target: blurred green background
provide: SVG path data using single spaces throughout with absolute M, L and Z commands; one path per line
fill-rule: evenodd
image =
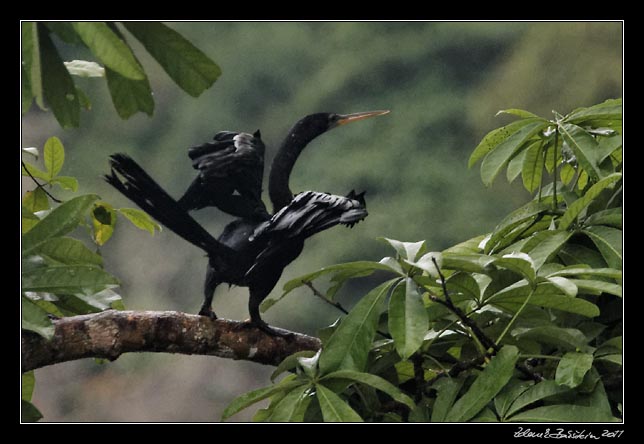
M 368 218 L 351 230 L 339 226 L 310 239 L 302 255 L 288 268 L 271 296 L 276 297 L 285 281 L 329 264 L 360 259 L 377 260 L 390 253 L 375 237 L 384 236 L 406 241 L 427 240 L 430 249 L 439 250 L 492 229 L 502 216 L 530 198 L 518 183 L 510 185 L 501 177 L 489 190 L 479 180 L 478 167 L 467 170 L 468 154 L 488 131 L 507 122 L 507 118 L 494 116 L 499 109 L 524 108 L 546 117 L 622 95 L 622 22 L 567 23 L 455 22 L 194 22 L 169 24 L 211 57 L 224 71 L 212 88 L 195 100 L 179 89 L 132 38 L 131 42 L 150 77 L 156 103 L 155 116 L 138 115 L 124 122 L 116 116 L 103 79 L 79 79 L 93 103 L 92 111 L 82 113 L 81 129 L 61 131 L 51 114 L 33 110 L 23 118 L 23 146 L 42 146 L 49 136 L 58 135 L 66 146 L 65 174 L 78 177 L 82 193 L 96 192 L 116 207 L 134 206 L 101 180 L 110 153 L 125 151 L 141 163 L 170 193 L 178 197 L 195 175 L 187 156 L 187 147 L 207 141 L 219 130 L 262 131 L 269 163 L 288 128 L 303 115 L 324 111 L 343 113 L 390 108 L 390 115 L 336 129 L 316 139 L 300 157 L 291 180 L 293 191 L 316 190 L 344 194 L 352 189 L 367 190 Z M 132 353 L 104 366 L 88 360 L 39 369 L 34 400 L 47 421 L 216 421 L 227 402 L 243 392 L 265 385 L 273 368 L 211 357 Z M 203 253 L 166 230 L 152 238 L 122 220 L 112 239 L 102 248 L 107 269 L 122 280 L 121 294 L 128 309 L 197 311 L 202 301 L 201 289 L 206 263 Z M 295 291 L 264 315 L 269 324 L 311 333 L 335 320 L 339 313 L 303 290 Z M 247 289 L 219 287 L 213 307 L 220 317 L 247 319 Z M 376 276 L 353 283 L 339 294 L 339 300 L 348 307 L 382 276 Z M 212 233 L 219 233 L 230 218 L 213 209 L 205 209 L 195 215 Z M 59 46 L 67 61 L 89 55 Z M 252 410 L 235 416 L 236 421 L 249 420 Z

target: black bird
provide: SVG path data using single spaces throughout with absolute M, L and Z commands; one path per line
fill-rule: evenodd
M 215 318 L 211 304 L 216 286 L 223 283 L 249 287 L 250 295 L 249 301 L 250 323 L 271 334 L 276 334 L 260 317 L 259 305 L 268 295 L 279 279 L 284 268 L 302 252 L 305 239 L 318 232 L 339 224 L 352 226 L 367 216 L 363 193 L 356 195 L 353 191 L 345 197 L 310 191 L 293 196 L 288 183 L 293 166 L 304 147 L 317 136 L 336 126 L 387 113 L 388 110 L 344 115 L 325 113 L 312 114 L 302 119 L 289 131 L 272 164 L 269 182 L 269 193 L 275 214 L 267 221 L 256 212 L 256 195 L 261 193 L 261 183 L 243 189 L 236 188 L 230 193 L 230 187 L 223 190 L 216 187 L 218 181 L 204 180 L 198 184 L 200 192 L 187 190 L 182 205 L 166 193 L 134 160 L 123 154 L 111 155 L 112 172 L 105 179 L 127 197 L 172 231 L 205 251 L 209 259 L 204 290 L 205 300 L 199 313 Z M 228 224 L 218 239 L 214 238 L 187 213 L 188 208 L 211 204 L 220 207 L 229 196 L 237 196 L 233 211 L 244 212 L 239 208 L 252 208 L 251 213 Z M 208 178 L 207 170 L 221 168 L 217 161 L 199 171 L 201 176 Z M 228 180 L 235 182 L 238 176 L 234 168 L 229 168 Z M 220 194 L 215 198 L 201 197 L 199 193 Z M 242 133 L 225 133 L 233 138 Z M 252 138 L 260 139 L 258 132 Z M 255 172 L 264 170 L 256 166 Z
M 266 220 L 270 217 L 261 198 L 265 148 L 259 130 L 253 134 L 224 131 L 216 134 L 213 141 L 189 149 L 189 156 L 195 169 L 199 170 L 199 174 L 179 200 L 179 204 L 187 210 L 200 209 L 209 206 L 214 206 L 227 213 L 237 217 Z

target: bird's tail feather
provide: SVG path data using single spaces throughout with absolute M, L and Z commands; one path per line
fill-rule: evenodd
M 158 184 L 131 158 L 124 154 L 115 154 L 110 156 L 111 174 L 105 176 L 105 180 L 159 222 L 179 236 L 210 254 L 230 255 L 232 250 L 220 243 L 211 235 L 195 220 L 189 215 L 187 211 Z

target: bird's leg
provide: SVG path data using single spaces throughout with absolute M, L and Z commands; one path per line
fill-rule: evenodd
M 261 319 L 259 308 L 260 304 L 266 297 L 271 290 L 266 291 L 261 289 L 251 287 L 250 290 L 249 306 L 250 320 L 246 325 L 255 327 L 272 336 L 286 337 L 291 335 L 293 333 L 280 332 L 270 327 L 265 321 Z
M 198 314 L 203 316 L 207 316 L 212 319 L 218 319 L 215 313 L 212 309 L 212 302 L 215 290 L 219 283 L 219 279 L 210 263 L 207 268 L 206 278 L 204 285 L 204 301 Z

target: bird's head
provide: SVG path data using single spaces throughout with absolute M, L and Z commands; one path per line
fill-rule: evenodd
M 308 115 L 297 122 L 291 133 L 291 135 L 307 142 L 312 140 L 323 133 L 339 126 L 377 116 L 388 114 L 390 110 L 380 110 L 376 111 L 361 112 L 349 114 L 325 113 L 317 113 Z

